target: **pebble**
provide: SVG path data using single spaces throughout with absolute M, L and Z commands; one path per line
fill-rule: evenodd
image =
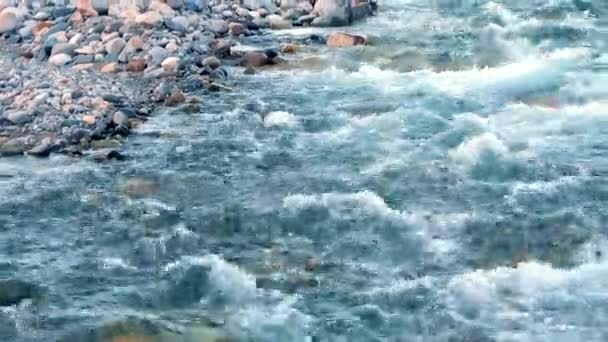
M 178 71 L 180 62 L 179 58 L 175 57 L 168 57 L 161 63 L 161 67 L 168 73 L 175 73 Z
M 64 53 L 60 53 L 49 58 L 49 63 L 50 63 L 56 66 L 63 66 L 71 62 L 73 60 L 72 59 L 69 55 Z
M 113 62 L 111 63 L 109 63 L 103 66 L 100 71 L 103 73 L 114 73 L 118 72 L 120 68 L 118 64 L 119 63 Z

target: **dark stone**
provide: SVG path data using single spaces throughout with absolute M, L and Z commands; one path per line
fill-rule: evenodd
M 201 265 L 193 265 L 184 273 L 182 277 L 173 283 L 169 284 L 168 288 L 164 294 L 160 296 L 163 304 L 171 306 L 185 306 L 197 303 L 208 293 L 209 283 L 209 268 Z
M 125 156 L 121 154 L 119 150 L 113 149 L 100 149 L 102 150 L 97 150 L 93 155 L 94 160 L 99 162 L 106 161 L 114 159 L 120 161 L 124 160 Z
M 273 49 L 266 49 L 264 52 L 269 59 L 273 59 L 279 55 L 277 51 Z
M 51 9 L 50 13 L 49 13 L 52 18 L 59 18 L 64 17 L 70 15 L 75 11 L 75 7 L 57 6 L 53 6 Z
M 106 101 L 116 104 L 122 104 L 126 99 L 125 97 L 117 95 L 111 94 L 103 94 L 101 97 Z
M 252 21 L 248 21 L 245 23 L 245 27 L 249 30 L 254 31 L 258 31 L 260 29 L 259 25 Z
M 71 132 L 71 133 L 68 138 L 68 143 L 75 145 L 80 143 L 81 139 L 86 137 L 89 136 L 89 131 L 88 131 L 84 129 L 76 129 Z
M 76 64 L 84 64 L 93 63 L 94 61 L 94 55 L 79 55 L 75 57 L 74 56 L 73 63 Z
M 192 77 L 185 80 L 181 83 L 181 88 L 186 92 L 191 92 L 195 91 L 204 87 L 204 82 L 199 78 Z
M 45 293 L 44 289 L 37 285 L 17 279 L 10 279 L 6 280 L 0 281 L 0 306 L 10 306 L 19 304 L 22 300 L 30 299 L 35 302 L 39 301 L 44 297 Z

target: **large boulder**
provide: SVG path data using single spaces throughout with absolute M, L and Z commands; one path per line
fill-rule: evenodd
M 313 26 L 345 26 L 350 24 L 350 2 L 347 0 L 317 0 L 314 7 L 313 13 L 319 17 L 312 22 Z
M 171 17 L 175 15 L 175 11 L 168 5 L 165 3 L 158 1 L 154 1 L 149 5 L 149 10 L 157 11 L 159 13 L 164 17 Z
M 157 11 L 152 10 L 145 13 L 143 13 L 139 15 L 134 19 L 136 23 L 151 27 L 157 27 L 161 25 L 162 23 L 162 15 Z
M 244 0 L 243 2 L 243 6 L 248 9 L 251 10 L 257 10 L 261 8 L 264 8 L 271 12 L 275 12 L 276 10 L 276 6 L 273 0 Z
M 0 13 L 0 34 L 13 31 L 17 28 L 18 24 L 18 19 L 16 15 L 10 12 L 5 12 L 7 13 L 2 12 L 4 13 Z

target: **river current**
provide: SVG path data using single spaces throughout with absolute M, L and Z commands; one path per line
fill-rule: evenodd
M 88 158 L 0 158 L 0 278 L 19 278 L 45 288 L 44 302 L 0 308 L 0 326 L 15 327 L 8 341 L 98 341 L 85 333 L 108 322 L 136 318 L 173 331 L 153 341 L 212 341 L 199 336 L 222 332 L 237 341 L 608 341 L 608 57 L 606 15 L 599 2 L 589 10 L 583 0 L 487 1 L 388 0 L 380 3 L 379 14 L 344 30 L 369 35 L 370 46 L 331 50 L 321 45 L 302 46 L 290 67 L 270 69 L 248 76 L 239 68 L 231 69 L 234 91 L 199 95 L 202 112 L 160 111 L 131 135 L 125 146 L 126 160 L 100 164 Z M 331 30 L 304 28 L 274 32 L 269 45 Z

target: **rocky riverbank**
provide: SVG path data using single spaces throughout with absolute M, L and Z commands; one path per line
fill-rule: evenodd
M 75 7 L 53 6 L 32 10 L 22 7 L 6 7 L 0 13 L 0 153 L 4 156 L 24 154 L 42 156 L 55 152 L 77 155 L 86 154 L 97 160 L 122 157 L 118 149 L 125 137 L 160 105 L 177 107 L 185 112 L 197 112 L 201 109 L 195 98 L 188 95 L 198 91 L 229 91 L 234 88 L 229 77 L 230 72 L 256 73 L 256 69 L 286 63 L 282 55 L 295 53 L 295 44 L 261 44 L 256 48 L 243 48 L 242 41 L 269 43 L 268 29 L 287 29 L 295 26 L 322 25 L 343 22 L 328 19 L 323 10 L 328 5 L 319 1 L 315 7 L 307 1 L 286 2 L 277 7 L 274 3 L 246 2 L 245 6 L 221 4 L 213 6 L 201 3 L 191 4 L 171 1 L 167 3 L 152 2 L 145 12 L 134 6 L 116 6 L 105 13 L 87 3 L 77 3 Z M 337 47 L 367 43 L 367 39 L 345 36 L 329 37 L 328 43 Z M 325 43 L 326 38 L 313 35 L 304 39 L 309 43 Z

